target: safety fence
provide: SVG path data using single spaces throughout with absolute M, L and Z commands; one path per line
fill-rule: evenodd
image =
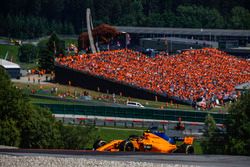
M 50 109 L 50 111 L 54 114 L 66 114 L 64 115 L 70 114 L 74 115 L 97 116 L 109 117 L 132 118 L 143 119 L 160 120 L 164 120 L 177 121 L 180 117 L 182 121 L 195 122 L 204 122 L 206 116 L 210 113 L 218 124 L 223 124 L 226 119 L 227 115 L 228 114 L 222 113 L 217 113 L 201 111 L 194 111 L 167 109 L 168 110 L 162 109 L 141 108 L 125 107 L 121 107 L 101 106 L 97 106 L 77 105 L 55 104 L 36 104 L 42 107 Z

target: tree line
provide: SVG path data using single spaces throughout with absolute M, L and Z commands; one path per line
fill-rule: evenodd
M 40 37 L 43 36 L 50 34 L 55 31 L 61 34 L 75 34 L 74 27 L 70 22 L 63 21 L 65 22 L 50 20 L 49 19 L 36 16 L 13 15 L 8 15 L 6 16 L 0 15 L 0 20 L 5 20 L 0 22 L 0 30 L 2 35 L 10 37 L 15 37 L 23 39 Z
M 30 103 L 28 95 L 24 94 L 20 89 L 12 84 L 7 74 L 4 69 L 0 67 L 0 133 L 0 145 L 4 145 L 13 146 L 24 148 L 54 148 L 77 149 L 83 149 L 94 142 L 97 137 L 95 133 L 96 129 L 92 126 L 82 126 L 64 125 L 60 122 L 55 120 L 51 112 L 45 109 L 35 106 Z
M 32 44 L 24 44 L 20 45 L 18 52 L 18 58 L 20 62 L 25 63 L 34 63 L 38 62 L 38 66 L 39 68 L 47 71 L 48 72 L 50 72 L 54 70 L 54 58 L 60 55 L 65 55 L 66 52 L 65 47 L 65 41 L 62 40 L 58 38 L 58 36 L 53 32 L 50 36 L 49 38 L 39 42 L 37 46 Z
M 232 0 L 212 0 L 208 1 L 198 0 L 116 0 L 45 0 L 25 0 L 21 1 L 13 0 L 4 0 L 0 3 L 3 8 L 0 11 L 1 24 L 0 29 L 0 35 L 4 35 L 8 34 L 10 37 L 29 38 L 40 36 L 51 33 L 53 31 L 64 34 L 82 33 L 86 26 L 86 15 L 85 17 L 86 8 L 90 8 L 93 16 L 94 24 L 107 23 L 112 25 L 129 26 L 142 26 L 165 27 L 211 28 L 245 29 L 250 29 L 250 6 L 247 0 L 240 0 L 236 1 Z

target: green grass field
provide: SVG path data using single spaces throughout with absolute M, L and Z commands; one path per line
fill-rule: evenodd
M 125 139 L 129 137 L 131 135 L 136 135 L 141 136 L 143 132 L 143 130 L 137 129 L 132 129 L 116 128 L 101 127 L 97 127 L 97 132 L 95 133 L 99 134 L 96 136 L 100 136 L 100 138 L 106 141 L 110 141 L 116 139 Z
M 78 45 L 78 43 L 77 39 L 63 39 L 65 41 L 65 45 L 67 48 L 70 44 L 74 44 L 77 48 Z
M 93 99 L 96 99 L 96 100 L 96 101 L 111 102 L 113 103 L 113 101 L 109 99 L 105 99 L 97 100 L 98 98 L 102 96 L 103 95 L 108 95 L 106 94 L 101 92 L 89 90 L 78 87 L 69 86 L 57 84 L 45 84 L 47 85 L 42 85 L 42 89 L 45 90 L 51 90 L 52 87 L 56 87 L 58 88 L 58 92 L 59 94 L 64 93 L 69 91 L 71 95 L 73 95 L 75 91 L 79 93 L 83 93 L 85 91 L 89 92 L 89 95 L 92 96 Z M 135 101 L 139 102 L 146 107 L 160 108 L 163 106 L 164 108 L 175 109 L 176 109 L 176 105 L 171 105 L 169 104 L 167 108 L 165 102 L 162 102 L 152 101 L 134 98 L 130 98 L 131 101 Z M 27 92 L 30 92 L 30 90 L 34 89 L 36 90 L 40 90 L 40 85 L 35 84 L 19 83 L 15 83 L 16 86 L 23 89 Z M 116 101 L 122 104 L 126 104 L 126 102 L 128 99 L 128 97 L 127 97 L 116 95 Z M 43 103 L 49 102 L 51 104 L 61 104 L 61 101 L 55 100 L 53 101 L 45 99 L 39 99 L 41 100 L 36 99 L 35 102 L 39 101 Z M 192 107 L 187 105 L 178 105 L 178 109 L 191 110 L 192 110 Z M 50 94 L 46 94 L 46 96 L 54 96 L 56 95 L 52 95 L 49 93 Z M 27 85 L 29 85 L 29 88 L 27 88 Z M 112 96 L 110 93 L 109 96 Z M 70 96 L 69 99 L 72 99 Z M 45 94 L 40 94 L 43 95 Z M 39 91 L 38 92 L 39 95 Z
M 67 105 L 74 104 L 81 104 L 77 102 L 69 102 L 56 100 L 50 99 L 39 98 L 33 97 L 31 97 L 29 98 L 31 103 L 36 104 L 38 103 L 43 104 L 69 104 Z
M 5 58 L 6 53 L 8 52 L 8 57 L 6 58 L 11 59 L 12 57 L 12 61 L 15 62 L 19 62 L 18 57 L 18 52 L 19 46 L 13 45 L 1 45 L 0 43 L 0 56 L 1 58 Z
M 12 59 L 12 62 L 16 63 L 20 65 L 22 69 L 28 69 L 37 68 L 38 65 L 35 63 L 22 63 L 19 61 L 18 54 L 19 46 L 13 45 L 0 45 L 0 58 L 3 58 L 4 59 L 7 52 L 8 52 L 8 54 L 7 59 L 10 60 Z

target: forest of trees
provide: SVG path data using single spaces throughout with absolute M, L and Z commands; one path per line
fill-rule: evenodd
M 49 34 L 54 31 L 60 34 L 77 34 L 83 31 L 86 26 L 86 19 L 85 14 L 86 8 L 91 8 L 94 24 L 107 23 L 112 25 L 129 26 L 142 26 L 165 27 L 213 28 L 242 29 L 250 29 L 250 4 L 248 0 L 212 0 L 208 1 L 198 0 L 116 0 L 21 0 L 4 0 L 1 2 L 0 19 L 0 35 L 19 38 L 30 38 L 37 37 Z
M 63 123 L 57 120 L 53 117 L 51 112 L 45 109 L 31 104 L 30 101 L 29 96 L 20 89 L 13 84 L 10 79 L 4 68 L 0 67 L 0 134 L 0 145 L 14 146 L 22 148 L 53 148 L 76 149 L 82 149 L 93 143 L 97 139 L 96 130 L 95 126 L 87 126 L 63 125 Z

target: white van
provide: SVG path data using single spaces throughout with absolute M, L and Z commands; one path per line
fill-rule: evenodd
M 127 106 L 138 107 L 144 108 L 144 106 L 138 102 L 136 102 L 128 101 L 127 104 Z

